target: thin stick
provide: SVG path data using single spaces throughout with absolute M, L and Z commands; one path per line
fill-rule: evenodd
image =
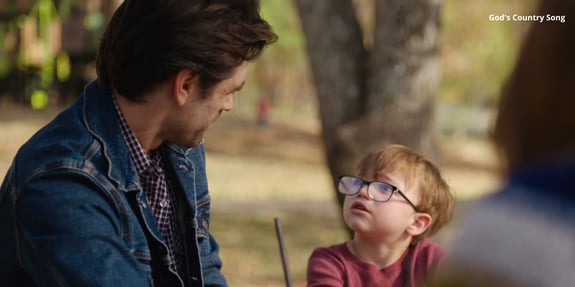
M 286 287 L 291 287 L 291 283 L 288 264 L 287 260 L 287 256 L 285 250 L 282 233 L 280 224 L 280 220 L 276 217 L 274 219 L 276 232 L 279 244 L 280 251 L 282 262 L 283 269 L 284 273 L 285 283 L 286 281 Z

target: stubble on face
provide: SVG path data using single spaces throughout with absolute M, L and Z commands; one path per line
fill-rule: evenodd
M 237 68 L 232 77 L 222 81 L 215 86 L 207 90 L 199 89 L 197 91 L 190 100 L 182 109 L 177 112 L 181 115 L 176 116 L 176 128 L 171 132 L 176 144 L 183 146 L 194 147 L 201 143 L 204 139 L 205 134 L 219 119 L 224 111 L 231 111 L 233 106 L 233 94 L 241 89 L 245 83 L 246 71 L 246 64 L 242 64 Z

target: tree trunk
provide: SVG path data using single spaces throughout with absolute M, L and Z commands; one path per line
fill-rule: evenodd
M 365 63 L 366 51 L 362 44 L 362 33 L 354 12 L 354 8 L 350 0 L 297 0 L 298 8 L 307 42 L 307 48 L 313 77 L 319 102 L 319 113 L 322 126 L 322 137 L 327 164 L 333 179 L 334 187 L 339 174 L 350 173 L 353 169 L 353 155 L 342 141 L 338 131 L 342 126 L 359 118 L 365 101 Z M 340 203 L 343 197 L 336 192 L 336 197 Z
M 319 110 L 322 127 L 322 135 L 328 167 L 335 187 L 338 175 L 354 173 L 356 164 L 360 157 L 370 149 L 388 143 L 403 144 L 431 158 L 435 158 L 435 141 L 434 112 L 440 77 L 439 54 L 439 19 L 441 0 L 374 0 L 376 22 L 373 38 L 373 47 L 365 47 L 360 26 L 351 0 L 295 0 L 307 42 L 307 49 L 319 104 Z M 338 201 L 342 203 L 343 197 L 336 192 Z
M 377 0 L 376 5 L 376 22 L 373 51 L 369 55 L 371 69 L 368 79 L 368 103 L 366 107 L 366 123 L 357 129 L 355 133 L 364 129 L 355 140 L 358 144 L 364 143 L 363 148 L 384 143 L 399 143 L 414 149 L 428 157 L 435 158 L 435 105 L 438 92 L 440 79 L 439 34 L 440 0 Z

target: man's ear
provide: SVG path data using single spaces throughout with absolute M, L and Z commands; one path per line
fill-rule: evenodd
M 199 91 L 199 74 L 189 69 L 180 69 L 178 73 L 175 76 L 173 82 L 173 95 L 176 101 L 179 106 L 183 106 L 187 100 Z
M 422 234 L 431 224 L 432 222 L 432 218 L 429 214 L 425 213 L 415 213 L 413 220 L 409 226 L 408 225 L 407 231 L 410 235 L 415 236 Z

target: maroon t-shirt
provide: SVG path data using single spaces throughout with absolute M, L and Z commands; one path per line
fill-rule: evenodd
M 446 252 L 442 247 L 428 239 L 424 239 L 406 250 L 400 259 L 391 265 L 382 269 L 372 264 L 360 260 L 352 254 L 344 243 L 328 247 L 315 249 L 308 262 L 307 273 L 307 287 L 326 286 L 347 286 L 351 287 L 366 286 L 391 286 L 396 287 L 415 286 L 422 286 L 425 280 L 445 258 Z

